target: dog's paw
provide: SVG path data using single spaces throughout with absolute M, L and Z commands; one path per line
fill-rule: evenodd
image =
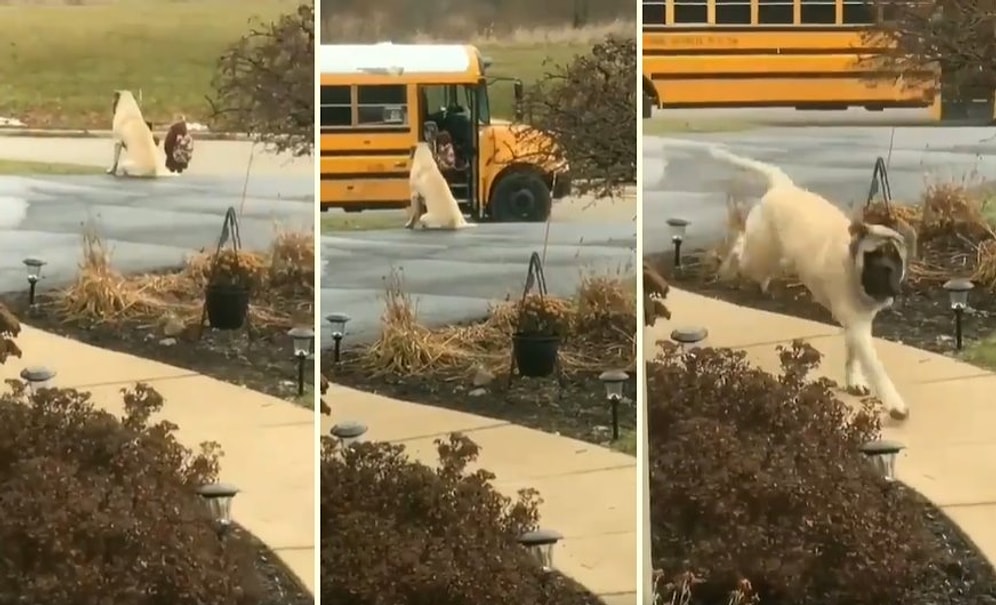
M 857 380 L 853 379 L 846 385 L 846 392 L 852 395 L 861 397 L 870 395 L 871 392 L 869 386 L 865 383 L 863 379 Z
M 909 416 L 909 410 L 905 407 L 901 408 L 889 408 L 889 416 L 893 419 L 899 421 L 906 420 Z
M 109 168 L 105 170 L 105 174 L 112 175 L 112 176 L 116 175 L 116 170 L 113 168 Z

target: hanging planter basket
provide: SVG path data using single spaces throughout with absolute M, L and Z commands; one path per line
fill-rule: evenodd
M 512 378 L 517 374 L 523 377 L 544 378 L 556 375 L 560 381 L 559 360 L 559 350 L 563 340 L 551 322 L 527 318 L 527 313 L 536 313 L 535 309 L 527 312 L 526 305 L 529 296 L 537 296 L 541 309 L 546 310 L 547 289 L 540 256 L 534 252 L 530 258 L 526 281 L 519 307 L 516 328 L 512 335 L 512 351 L 508 385 L 510 388 Z
M 556 370 L 561 339 L 559 336 L 529 334 L 516 332 L 513 336 L 513 352 L 515 365 L 518 369 L 520 375 L 526 377 L 541 378 L 551 376 Z
M 231 284 L 212 283 L 206 287 L 205 298 L 207 319 L 211 327 L 218 330 L 238 330 L 244 326 L 248 315 L 250 296 L 249 288 L 244 286 Z
M 233 207 L 229 207 L 226 213 L 205 288 L 205 301 L 198 336 L 200 337 L 205 321 L 214 329 L 226 331 L 235 331 L 248 326 L 250 296 L 251 292 L 249 282 L 240 263 L 241 241 L 237 215 Z M 223 249 L 228 245 L 230 252 Z

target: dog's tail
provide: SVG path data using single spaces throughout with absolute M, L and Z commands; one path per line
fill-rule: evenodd
M 738 155 L 720 147 L 715 146 L 711 146 L 709 150 L 712 157 L 724 161 L 740 168 L 758 173 L 765 177 L 767 181 L 767 188 L 770 189 L 780 185 L 793 184 L 792 180 L 783 170 L 776 166 Z

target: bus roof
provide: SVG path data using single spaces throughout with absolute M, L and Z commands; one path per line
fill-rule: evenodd
M 375 74 L 379 73 L 393 75 L 437 74 L 464 75 L 475 77 L 481 76 L 482 68 L 476 48 L 472 46 L 452 44 L 397 44 L 385 42 L 374 44 L 322 44 L 319 50 L 319 65 L 322 74 Z

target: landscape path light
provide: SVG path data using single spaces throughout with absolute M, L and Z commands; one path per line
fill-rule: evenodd
M 559 532 L 548 529 L 539 529 L 521 534 L 517 541 L 526 548 L 545 572 L 549 572 L 554 569 L 553 560 L 554 547 L 563 537 Z
M 325 317 L 331 326 L 331 332 L 334 343 L 333 360 L 336 364 L 340 361 L 341 351 L 341 343 L 345 333 L 345 329 L 346 325 L 351 319 L 349 315 L 342 313 L 331 313 Z
M 239 491 L 236 487 L 230 484 L 217 482 L 200 486 L 196 490 L 199 496 L 205 501 L 212 516 L 219 539 L 224 537 L 230 528 L 232 522 L 231 515 L 232 500 Z
M 623 397 L 623 392 L 625 384 L 629 379 L 629 375 L 625 372 L 620 370 L 608 370 L 600 374 L 599 379 L 603 384 L 605 388 L 605 392 L 611 408 L 612 428 L 612 440 L 615 441 L 619 439 L 619 405 Z
M 963 278 L 954 278 L 946 282 L 943 287 L 948 293 L 950 305 L 955 317 L 955 332 L 956 348 L 961 351 L 963 344 L 963 331 L 962 327 L 963 317 L 965 310 L 968 306 L 968 299 L 970 291 L 975 287 L 971 280 Z
M 673 246 L 673 262 L 676 269 L 681 267 L 681 247 L 690 221 L 678 218 L 669 218 L 666 222 L 668 226 Z
M 896 460 L 900 451 L 906 448 L 904 445 L 898 442 L 886 440 L 874 440 L 861 445 L 860 450 L 872 463 L 886 481 L 894 481 Z
M 702 327 L 694 326 L 689 327 L 684 327 L 673 330 L 670 335 L 670 339 L 681 346 L 685 353 L 693 349 L 702 347 L 704 342 L 708 336 L 708 330 Z
M 27 278 L 29 286 L 29 307 L 34 308 L 35 306 L 36 286 L 42 277 L 43 269 L 46 262 L 37 258 L 29 257 L 22 261 L 25 266 L 27 274 Z
M 306 360 L 314 353 L 314 347 L 315 335 L 314 330 L 308 327 L 294 327 L 287 332 L 292 340 L 294 354 L 297 364 L 297 391 L 299 397 L 304 395 L 305 379 L 305 368 Z
M 333 436 L 337 438 L 342 446 L 349 446 L 358 442 L 368 429 L 367 425 L 357 422 L 345 422 L 333 426 L 330 432 Z
M 30 366 L 23 369 L 20 373 L 20 377 L 27 383 L 31 393 L 36 394 L 40 389 L 51 388 L 56 372 L 44 366 Z

